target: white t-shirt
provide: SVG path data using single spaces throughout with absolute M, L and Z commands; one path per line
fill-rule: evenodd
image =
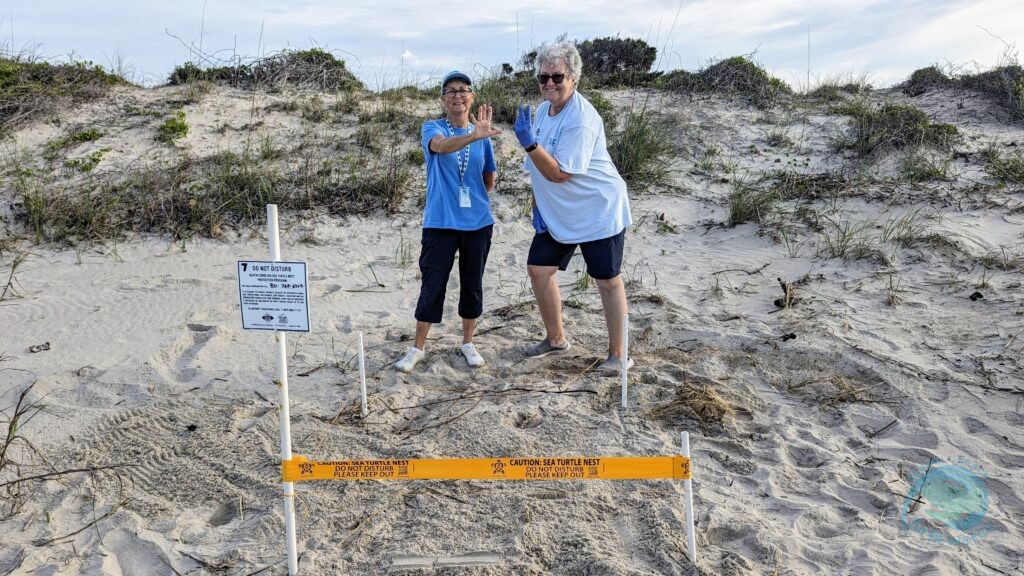
M 565 183 L 549 182 L 536 168 L 527 155 L 524 167 L 529 171 L 538 209 L 553 238 L 560 243 L 571 244 L 603 239 L 616 235 L 632 223 L 626 185 L 614 165 L 608 152 L 603 121 L 593 106 L 579 92 L 575 92 L 557 116 L 548 116 L 550 103 L 546 101 L 538 107 L 534 125 L 534 135 L 538 143 L 556 159 L 561 170 L 572 175 Z

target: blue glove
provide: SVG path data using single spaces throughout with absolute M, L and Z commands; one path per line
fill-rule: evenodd
M 537 234 L 542 234 L 547 231 L 547 227 L 545 223 L 536 206 L 534 206 L 533 209 L 532 223 L 535 230 Z
M 527 105 L 518 107 L 518 111 L 514 125 L 514 131 L 522 147 L 526 148 L 536 143 L 533 132 L 532 109 L 532 105 Z

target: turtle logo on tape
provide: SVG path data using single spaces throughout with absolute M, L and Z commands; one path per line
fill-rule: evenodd
M 914 536 L 936 544 L 962 544 L 969 545 L 975 543 L 993 528 L 983 523 L 989 508 L 989 494 L 986 484 L 987 476 L 981 468 L 960 456 L 955 463 L 949 460 L 923 466 L 909 478 L 911 486 L 900 510 L 900 530 L 909 537 Z
M 313 475 L 313 471 L 314 465 L 311 463 L 299 463 L 300 476 L 304 477 Z
M 498 461 L 491 464 L 492 474 L 495 476 L 505 476 L 505 466 L 504 462 Z

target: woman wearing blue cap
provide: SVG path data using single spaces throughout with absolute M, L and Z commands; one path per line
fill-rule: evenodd
M 475 116 L 469 112 L 475 100 L 470 78 L 464 73 L 453 71 L 445 76 L 441 84 L 441 101 L 445 110 L 443 117 L 425 122 L 422 127 L 421 138 L 426 163 L 427 187 L 419 264 L 422 280 L 415 316 L 417 321 L 415 343 L 395 365 L 398 371 L 409 372 L 425 357 L 425 343 L 431 324 L 441 322 L 447 282 L 458 252 L 460 281 L 459 315 L 462 319 L 463 337 L 462 352 L 471 367 L 483 366 L 484 360 L 472 342 L 476 321 L 482 313 L 482 278 L 490 247 L 494 220 L 490 210 L 488 192 L 494 187 L 496 168 L 490 137 L 502 134 L 492 126 L 492 108 L 481 103 Z

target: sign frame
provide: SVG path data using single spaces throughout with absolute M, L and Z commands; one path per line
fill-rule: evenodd
M 306 262 L 290 261 L 238 260 L 235 265 L 238 284 L 240 311 L 243 329 L 250 330 L 293 332 L 310 332 L 308 285 L 308 270 Z M 287 302 L 277 302 L 266 298 L 267 294 Z M 301 286 L 298 288 L 291 286 L 301 279 Z M 301 294 L 301 301 L 297 301 L 297 294 Z M 263 275 L 257 280 L 255 274 Z

